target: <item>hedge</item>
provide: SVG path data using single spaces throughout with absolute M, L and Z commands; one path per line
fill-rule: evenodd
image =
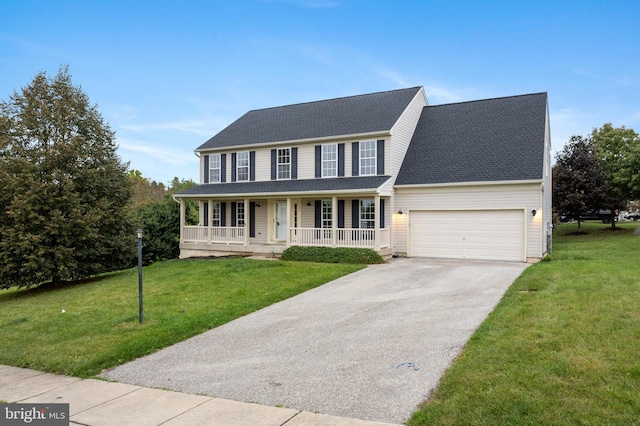
M 293 246 L 288 248 L 282 253 L 281 260 L 296 261 L 302 261 L 324 263 L 338 263 L 361 264 L 375 264 L 384 263 L 384 259 L 374 251 L 370 249 L 356 248 L 340 248 L 320 247 L 312 246 L 308 247 L 298 246 Z

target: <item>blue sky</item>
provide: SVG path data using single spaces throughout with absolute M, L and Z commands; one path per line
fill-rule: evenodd
M 585 134 L 607 122 L 640 130 L 640 3 L 636 1 L 491 1 L 367 0 L 101 1 L 5 0 L 0 3 L 0 99 L 7 100 L 10 94 L 29 83 L 40 70 L 55 75 L 61 64 L 68 64 L 75 83 L 81 86 L 116 133 L 121 158 L 149 178 L 165 183 L 174 177 L 198 180 L 198 161 L 193 150 L 248 110 L 423 85 L 431 105 L 548 91 L 553 147 L 559 151 L 572 134 Z

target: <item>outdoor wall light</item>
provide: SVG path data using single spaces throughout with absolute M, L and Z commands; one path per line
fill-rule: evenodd
M 537 212 L 534 208 L 531 212 L 532 216 L 533 216 L 535 217 Z
M 259 208 L 262 206 L 259 204 L 255 204 L 255 207 Z
M 311 206 L 311 203 L 309 202 L 306 203 L 307 206 Z
M 398 210 L 397 214 L 402 215 L 403 213 L 404 212 L 400 209 L 401 210 Z

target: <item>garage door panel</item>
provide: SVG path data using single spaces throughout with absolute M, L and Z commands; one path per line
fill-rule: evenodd
M 411 256 L 497 260 L 523 260 L 524 238 L 523 210 L 497 210 L 495 211 L 411 211 Z

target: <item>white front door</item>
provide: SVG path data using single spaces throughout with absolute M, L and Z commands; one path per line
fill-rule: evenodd
M 275 209 L 275 239 L 280 240 L 286 240 L 287 234 L 287 202 L 276 202 Z

